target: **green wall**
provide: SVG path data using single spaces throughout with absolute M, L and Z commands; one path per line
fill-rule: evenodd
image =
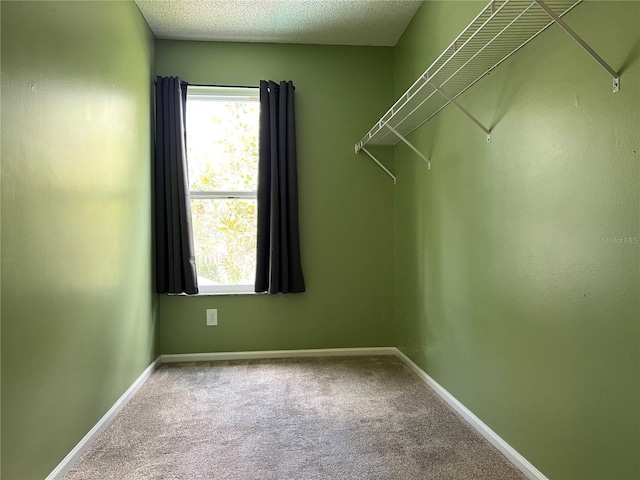
M 45 478 L 122 394 L 157 354 L 155 318 L 156 299 L 152 292 L 151 245 L 150 108 L 153 67 L 153 38 L 134 2 L 2 2 L 2 49 L 1 53 L 2 115 L 2 474 L 3 480 L 31 480 Z
M 2 263 L 2 477 L 8 480 L 44 478 L 159 353 L 176 353 L 396 345 L 551 479 L 638 479 L 640 442 L 640 251 L 639 138 L 640 124 L 640 2 L 584 2 L 566 18 L 622 75 L 622 91 L 612 95 L 610 78 L 556 27 L 546 32 L 460 98 L 463 104 L 494 129 L 492 142 L 462 114 L 450 106 L 409 138 L 432 159 L 432 170 L 404 146 L 377 152 L 397 170 L 397 186 L 365 156 L 352 153 L 357 141 L 403 91 L 478 12 L 485 2 L 425 2 L 396 48 L 159 41 L 155 43 L 141 15 L 131 2 L 2 2 L 2 216 L 1 227 Z M 155 72 L 202 84 L 257 85 L 259 79 L 292 79 L 296 85 L 302 253 L 308 292 L 294 295 L 160 296 L 157 304 L 152 293 L 150 141 L 151 80 Z M 205 309 L 219 308 L 219 327 L 205 327 Z
M 411 135 L 409 139 L 432 158 L 432 170 L 403 145 L 395 148 L 395 164 L 398 180 L 395 195 L 396 317 L 398 346 L 434 378 L 551 479 L 639 479 L 640 331 L 639 159 L 640 137 L 640 2 L 584 2 L 565 18 L 621 75 L 622 91 L 612 94 L 612 79 L 559 28 L 551 28 L 459 98 L 462 104 L 493 129 L 492 143 L 486 144 L 484 133 L 454 107 L 445 108 L 434 120 Z M 395 90 L 399 96 L 484 6 L 484 2 L 425 2 L 395 49 Z
M 244 44 L 176 41 L 157 41 L 156 46 L 158 76 L 176 75 L 195 84 L 258 85 L 260 79 L 293 80 L 296 87 L 296 114 L 299 168 L 301 248 L 307 293 L 280 296 L 255 295 L 182 297 L 162 295 L 160 302 L 161 353 L 176 353 L 393 345 L 393 185 L 381 170 L 363 155 L 354 155 L 354 145 L 393 101 L 393 50 L 389 48 L 268 44 Z M 205 327 L 206 308 L 218 308 L 219 326 Z

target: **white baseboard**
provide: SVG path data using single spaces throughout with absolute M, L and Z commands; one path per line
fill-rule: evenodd
M 525 458 L 506 442 L 488 426 L 418 366 L 407 356 L 397 348 L 396 355 L 419 377 L 471 425 L 476 430 L 495 447 L 517 468 L 530 480 L 548 480 L 548 478 L 538 470 Z
M 108 425 L 116 416 L 130 399 L 150 376 L 160 362 L 160 357 L 150 364 L 133 383 L 95 425 L 80 441 L 58 465 L 44 480 L 60 480 L 71 469 L 73 465 L 88 448 L 95 439 L 105 430 Z
M 398 350 L 394 347 L 366 347 L 362 348 L 343 348 L 321 349 L 289 350 L 257 351 L 232 352 L 210 353 L 178 354 L 169 354 L 161 355 L 161 363 L 185 362 L 208 361 L 234 360 L 282 358 L 305 357 L 342 356 L 363 356 L 370 355 L 374 356 L 387 355 L 396 355 Z

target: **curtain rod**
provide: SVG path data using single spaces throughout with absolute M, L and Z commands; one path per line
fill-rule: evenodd
M 198 84 L 186 82 L 188 86 L 201 87 L 218 87 L 239 88 L 259 88 L 259 86 L 234 85 L 228 85 L 206 84 Z

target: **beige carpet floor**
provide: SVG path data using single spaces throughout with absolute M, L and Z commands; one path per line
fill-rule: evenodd
M 64 478 L 68 480 L 142 479 L 299 480 L 348 479 L 520 480 L 526 478 L 426 386 L 396 357 L 313 358 L 165 364 L 156 371 Z

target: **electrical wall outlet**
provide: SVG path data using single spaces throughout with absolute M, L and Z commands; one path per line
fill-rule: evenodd
M 209 326 L 215 326 L 218 324 L 217 313 L 217 309 L 207 309 L 206 312 L 206 325 Z

